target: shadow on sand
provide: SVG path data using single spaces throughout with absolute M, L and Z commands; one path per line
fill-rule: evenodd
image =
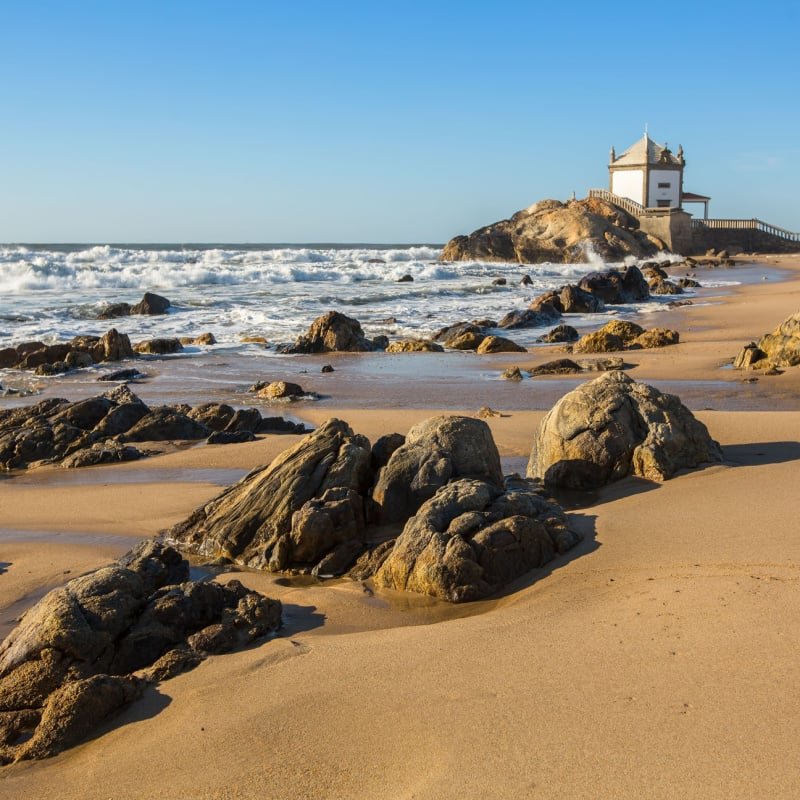
M 727 445 L 722 449 L 727 463 L 733 466 L 754 466 L 784 463 L 800 460 L 800 442 L 794 441 L 784 441 L 731 445 Z

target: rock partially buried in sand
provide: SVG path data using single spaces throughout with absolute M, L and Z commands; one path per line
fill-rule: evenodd
M 477 350 L 477 354 L 487 354 L 507 352 L 527 352 L 525 348 L 509 339 L 498 336 L 487 336 L 481 342 Z
M 386 349 L 386 353 L 434 352 L 439 353 L 444 352 L 444 348 L 439 344 L 430 340 L 424 339 L 413 339 L 409 340 L 400 340 L 390 343 Z
M 800 364 L 800 311 L 784 320 L 773 333 L 764 335 L 758 342 L 758 347 L 766 353 L 771 366 L 784 367 L 790 367 Z
M 260 397 L 270 400 L 276 400 L 287 399 L 291 400 L 303 397 L 307 394 L 300 385 L 291 382 L 281 381 L 274 381 L 272 382 L 261 382 L 253 385 L 249 391 L 254 392 Z
M 197 665 L 208 652 L 223 652 L 248 643 L 278 629 L 281 623 L 281 603 L 248 590 L 235 580 L 227 584 L 189 582 L 189 567 L 176 550 L 148 540 L 117 562 L 54 589 L 28 611 L 0 647 L 0 763 L 49 757 L 87 738 L 98 726 L 141 695 L 148 683 L 159 681 Z
M 544 335 L 539 337 L 539 341 L 545 343 L 570 343 L 578 340 L 579 336 L 577 331 L 574 327 L 564 324 L 557 326 Z
M 621 371 L 606 373 L 565 395 L 543 419 L 536 434 L 528 467 L 528 476 L 543 480 L 547 485 L 573 489 L 590 489 L 633 475 L 659 481 L 671 478 L 678 470 L 723 460 L 719 444 L 710 437 L 707 429 L 675 396 L 661 393 L 653 387 L 635 382 Z
M 550 561 L 557 552 L 565 552 L 580 539 L 568 527 L 566 518 L 559 506 L 546 500 L 538 486 L 531 481 L 511 480 L 504 486 L 473 479 L 460 478 L 449 482 L 438 490 L 406 524 L 394 547 L 375 575 L 376 586 L 426 594 L 453 602 L 476 600 L 495 592 L 526 573 Z
M 307 547 L 297 532 L 295 524 L 311 537 L 326 536 L 341 517 L 342 503 L 354 504 L 351 492 L 363 499 L 371 483 L 371 448 L 367 438 L 355 434 L 347 424 L 332 418 L 297 444 L 280 455 L 270 464 L 257 469 L 192 514 L 188 519 L 172 528 L 167 535 L 181 548 L 214 558 L 222 556 L 237 563 L 260 569 L 282 570 L 299 563 L 310 571 L 326 553 L 319 554 L 319 546 Z M 306 562 L 299 559 L 309 557 L 312 551 L 317 560 Z M 347 495 L 344 500 L 337 494 L 339 489 Z
M 192 552 L 271 571 L 295 570 L 321 576 L 341 574 L 354 564 L 352 574 L 361 580 L 379 571 L 381 585 L 427 593 L 455 602 L 482 597 L 573 545 L 579 537 L 568 529 L 562 509 L 545 499 L 534 483 L 517 478 L 503 480 L 499 456 L 486 423 L 470 417 L 441 416 L 417 424 L 405 438 L 397 434 L 381 438 L 373 448 L 343 422 L 333 418 L 267 466 L 255 470 L 167 533 L 169 540 Z M 440 510 L 451 516 L 434 538 L 445 545 L 422 546 L 425 556 L 416 557 L 423 538 L 430 545 L 429 529 L 441 524 Z M 386 531 L 403 524 L 406 528 L 396 545 L 386 539 Z

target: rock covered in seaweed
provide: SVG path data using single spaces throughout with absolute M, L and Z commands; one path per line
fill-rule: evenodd
M 695 418 L 676 396 L 663 393 L 653 387 L 634 381 L 621 371 L 608 372 L 564 395 L 543 419 L 536 434 L 528 466 L 528 475 L 544 481 L 546 485 L 576 489 L 595 488 L 631 475 L 659 481 L 669 479 L 679 470 L 722 460 L 721 447 L 710 436 L 705 425 Z

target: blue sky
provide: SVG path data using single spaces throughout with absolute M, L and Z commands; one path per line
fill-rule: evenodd
M 646 121 L 655 140 L 685 147 L 687 162 L 685 189 L 712 195 L 711 216 L 753 216 L 800 231 L 800 4 L 792 2 L 658 3 L 297 2 L 2 2 L 0 6 L 0 241 L 200 241 L 305 242 L 312 241 L 437 242 L 503 217 L 544 197 L 564 198 L 606 184 L 609 145 L 620 151 L 641 136 Z

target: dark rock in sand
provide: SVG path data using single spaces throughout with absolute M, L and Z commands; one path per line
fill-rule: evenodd
M 562 358 L 544 363 L 530 369 L 529 374 L 533 377 L 544 375 L 550 375 L 573 374 L 583 372 L 582 368 L 574 361 L 566 358 Z
M 255 433 L 303 433 L 307 432 L 304 423 L 295 423 L 280 417 L 265 417 L 260 420 L 258 427 Z
M 621 371 L 608 372 L 570 392 L 560 399 L 542 421 L 536 434 L 528 467 L 528 475 L 543 480 L 549 485 L 574 489 L 592 489 L 633 474 L 651 480 L 662 481 L 671 477 L 679 470 L 722 460 L 721 448 L 709 435 L 708 431 L 675 396 L 662 393 L 650 386 L 635 382 Z
M 49 757 L 83 740 L 120 709 L 140 696 L 148 681 L 156 681 L 198 664 L 205 651 L 196 647 L 193 656 L 183 655 L 193 647 L 191 636 L 221 627 L 227 631 L 227 649 L 243 645 L 280 627 L 281 604 L 246 589 L 239 583 L 188 583 L 188 564 L 171 548 L 148 540 L 118 562 L 76 579 L 50 592 L 29 611 L 0 647 L 0 756 L 7 762 Z M 131 674 L 145 667 L 141 675 Z
M 577 330 L 573 327 L 565 324 L 561 324 L 554 328 L 544 335 L 539 337 L 539 341 L 545 343 L 568 343 L 576 341 L 579 337 Z
M 346 512 L 357 518 L 355 495 L 362 503 L 371 482 L 371 447 L 363 436 L 355 435 L 346 423 L 332 418 L 268 465 L 251 472 L 248 476 L 196 511 L 185 521 L 173 527 L 168 535 L 186 549 L 213 557 L 223 556 L 234 562 L 257 568 L 280 570 L 298 561 L 297 552 L 305 558 L 319 555 L 319 536 L 330 534 L 330 526 Z M 316 544 L 307 544 L 299 532 L 301 528 Z M 316 565 L 312 562 L 303 562 L 310 568 Z
M 197 440 L 207 438 L 212 432 L 207 426 L 170 406 L 154 407 L 123 435 L 125 442 L 167 441 L 172 440 Z
M 131 445 L 124 445 L 112 440 L 96 443 L 88 447 L 77 450 L 61 461 L 61 466 L 68 469 L 105 464 L 126 462 L 141 459 L 146 454 Z

